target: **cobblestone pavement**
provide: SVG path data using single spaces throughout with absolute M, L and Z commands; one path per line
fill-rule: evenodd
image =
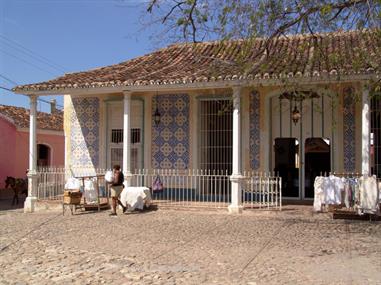
M 25 215 L 21 209 L 0 211 L 0 284 L 252 284 L 381 284 L 381 222 L 332 220 L 328 214 L 312 214 L 310 206 L 288 206 L 283 212 L 246 211 L 241 215 L 230 215 L 224 211 L 188 210 L 161 210 L 110 217 L 107 212 L 79 212 L 75 215 L 65 214 L 57 210 L 47 210 Z

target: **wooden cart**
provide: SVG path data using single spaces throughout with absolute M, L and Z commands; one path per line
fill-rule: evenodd
M 88 176 L 76 177 L 76 178 L 81 180 L 81 183 L 84 190 L 83 205 L 84 209 L 88 211 L 91 210 L 97 210 L 99 211 L 104 209 L 108 209 L 110 208 L 109 199 L 109 193 L 108 184 L 105 182 L 104 175 L 97 175 L 95 176 Z M 86 199 L 86 196 L 85 181 L 89 179 L 94 180 L 95 180 L 94 189 L 95 187 L 96 197 L 95 201 L 90 201 Z
M 63 198 L 63 215 L 65 212 L 65 210 L 68 206 L 70 209 L 73 215 L 77 209 L 81 208 L 87 211 L 101 210 L 110 208 L 109 201 L 109 188 L 107 184 L 104 179 L 104 175 L 98 175 L 94 176 L 88 176 L 74 177 L 81 181 L 81 187 L 82 193 L 79 188 L 78 190 L 65 190 Z M 85 184 L 86 180 L 92 180 L 96 183 L 93 184 L 96 195 L 95 199 L 88 199 Z

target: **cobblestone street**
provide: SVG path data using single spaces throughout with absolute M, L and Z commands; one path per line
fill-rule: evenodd
M 276 284 L 381 284 L 381 222 L 332 220 L 328 214 L 312 214 L 310 206 L 288 206 L 281 212 L 246 211 L 241 215 L 229 215 L 226 211 L 187 210 L 161 210 L 121 215 L 115 218 L 108 216 L 109 212 L 79 212 L 75 215 L 65 214 L 58 210 L 47 210 L 25 215 L 20 208 L 0 211 L 0 284 Z

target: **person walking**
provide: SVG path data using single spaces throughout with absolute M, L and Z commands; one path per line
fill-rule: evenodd
M 115 216 L 117 215 L 116 210 L 118 200 L 121 193 L 124 187 L 123 183 L 124 181 L 124 176 L 121 170 L 119 165 L 114 165 L 113 168 L 113 181 L 110 188 L 111 190 L 111 196 L 112 200 L 111 211 L 110 216 Z

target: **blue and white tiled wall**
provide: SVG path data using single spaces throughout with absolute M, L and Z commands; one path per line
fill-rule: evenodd
M 161 122 L 157 127 L 152 121 L 152 167 L 156 169 L 185 169 L 189 168 L 189 103 L 189 96 L 186 94 L 173 94 L 171 95 L 160 95 L 154 96 L 152 104 L 152 115 L 155 111 L 157 105 L 161 116 Z
M 353 99 L 352 90 L 350 89 L 345 89 L 343 97 L 343 128 L 344 143 L 343 147 L 344 153 L 344 172 L 354 172 L 356 167 L 355 162 L 356 147 L 355 142 L 356 141 L 355 136 L 355 100 Z
M 252 170 L 259 170 L 260 166 L 260 97 L 258 92 L 252 91 L 250 94 L 250 151 L 250 165 Z
M 72 98 L 73 109 L 71 115 L 70 149 L 71 153 L 71 166 L 76 167 L 99 167 L 99 128 L 100 124 L 99 107 L 99 99 L 94 97 L 87 98 Z

